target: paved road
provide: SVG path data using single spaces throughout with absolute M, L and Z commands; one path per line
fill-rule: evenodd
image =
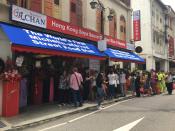
M 45 124 L 33 127 L 26 129 L 23 130 L 28 131 L 129 131 L 129 127 L 130 128 L 132 128 L 130 131 L 175 131 L 175 95 L 158 95 L 158 96 L 139 98 L 135 98 L 131 100 L 126 101 L 119 103 L 115 103 L 115 104 L 100 111 L 88 111 L 71 116 L 57 120 L 49 122 Z M 128 125 L 120 130 L 116 130 L 119 128 L 124 126 Z

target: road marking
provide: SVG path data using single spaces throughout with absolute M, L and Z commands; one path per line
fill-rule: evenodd
M 145 118 L 143 116 L 142 118 L 135 121 L 124 126 L 114 130 L 112 131 L 129 131 L 134 127 Z
M 99 110 L 89 113 L 85 115 L 83 115 L 74 119 L 70 120 L 67 122 L 66 122 L 59 124 L 46 128 L 39 130 L 37 131 L 45 131 L 50 130 L 57 127 L 63 126 L 67 124 L 71 123 L 78 120 L 91 115 L 101 111 L 107 109 L 116 105 L 118 105 L 125 102 L 129 101 L 132 99 L 127 99 L 129 100 L 126 100 L 119 102 L 116 103 L 101 109 L 102 110 Z
M 65 123 L 63 123 L 50 127 L 39 130 L 40 131 L 44 131 L 52 129 L 58 127 L 68 124 L 67 123 L 66 121 Z

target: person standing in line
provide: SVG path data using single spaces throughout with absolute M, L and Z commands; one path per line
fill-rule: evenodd
M 80 90 L 81 86 L 81 84 L 83 81 L 82 75 L 79 73 L 78 74 L 78 70 L 75 66 L 73 69 L 73 73 L 71 74 L 70 81 L 70 87 L 72 90 L 73 99 L 74 105 L 75 107 L 80 106 L 81 108 L 82 104 L 82 98 Z
M 90 89 L 92 76 L 91 78 L 90 74 L 90 70 L 88 69 L 86 69 L 84 79 L 83 88 L 84 86 L 83 91 L 83 99 L 84 101 L 88 101 L 89 99 Z
M 154 70 L 152 70 L 151 73 L 151 85 L 153 92 L 154 96 L 156 94 L 158 94 L 156 87 L 157 83 L 157 79 L 156 74 Z
M 126 76 L 124 72 L 125 71 L 121 71 L 121 73 L 119 77 L 120 79 L 120 86 L 121 90 L 121 94 L 124 98 L 126 95 L 125 91 L 126 81 Z
M 108 77 L 109 85 L 109 98 L 112 99 L 115 97 L 115 87 L 117 78 L 116 77 L 116 73 L 115 75 L 113 69 L 111 69 L 107 77 Z
M 59 85 L 58 83 L 59 87 L 58 85 L 59 93 L 59 104 L 64 105 L 65 105 L 66 101 L 66 97 L 65 99 L 66 95 L 66 85 L 67 87 L 66 82 L 66 71 L 63 71 L 61 75 L 59 81 Z
M 149 97 L 150 95 L 151 97 L 152 93 L 151 80 L 151 75 L 152 74 L 148 73 L 145 78 L 147 78 L 145 80 L 144 87 L 144 91 L 146 91 Z
M 101 104 L 104 98 L 104 94 L 103 85 L 104 80 L 103 75 L 103 73 L 99 73 L 96 79 L 97 93 L 97 99 L 98 109 L 102 109 L 104 107 L 102 106 L 101 105 Z
M 167 90 L 169 95 L 172 95 L 173 85 L 173 77 L 171 72 L 169 72 L 167 77 L 166 80 L 166 84 Z
M 119 83 L 120 85 L 119 80 L 119 76 L 117 71 L 115 71 L 116 82 L 115 85 L 115 98 L 117 98 L 118 88 L 120 88 Z
M 139 71 L 136 75 L 135 83 L 136 93 L 136 97 L 140 97 L 140 93 L 141 83 L 140 79 L 140 75 Z
M 93 102 L 96 98 L 97 87 L 96 86 L 96 80 L 98 73 L 98 72 L 94 70 L 93 72 L 92 70 L 92 74 L 91 85 L 90 97 Z
M 135 96 L 136 89 L 135 85 L 136 87 L 135 82 L 135 80 L 136 78 L 134 73 L 131 73 L 130 86 L 130 87 L 132 91 L 132 96 Z

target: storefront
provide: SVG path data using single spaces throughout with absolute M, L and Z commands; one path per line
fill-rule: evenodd
M 102 35 L 96 32 L 83 28 L 75 26 L 63 21 L 59 20 L 13 5 L 12 7 L 11 18 L 13 25 L 10 24 L 4 23 L 0 23 L 0 33 L 4 36 L 1 40 L 2 44 L 2 49 L 3 53 L 0 53 L 2 57 L 12 57 L 12 61 L 7 62 L 9 66 L 16 66 L 18 70 L 22 76 L 18 82 L 16 86 L 12 85 L 2 85 L 1 87 L 6 90 L 0 90 L 2 95 L 2 112 L 2 116 L 14 116 L 19 113 L 19 109 L 33 104 L 37 105 L 39 104 L 57 101 L 58 97 L 57 90 L 58 85 L 59 77 L 64 70 L 71 74 L 71 70 L 74 66 L 78 67 L 80 72 L 84 72 L 86 68 L 89 68 L 98 71 L 100 70 L 100 60 L 106 60 L 107 54 L 112 61 L 135 62 L 144 62 L 141 58 L 133 53 L 116 50 L 108 49 L 104 52 L 100 52 L 97 48 L 97 44 L 100 39 L 101 41 Z M 111 46 L 115 48 L 122 48 L 126 50 L 126 43 L 117 39 L 112 38 L 106 35 L 107 45 Z M 32 21 L 27 18 L 32 18 L 38 21 Z M 121 52 L 117 54 L 115 51 Z M 18 27 L 14 25 L 18 24 Z M 35 31 L 35 27 L 37 27 Z M 89 41 L 91 42 L 84 42 Z
M 5 93 L 11 93 L 13 89 L 13 95 L 9 96 L 10 95 L 4 95 L 3 102 L 7 106 L 3 106 L 3 108 L 8 108 L 9 104 L 13 102 L 13 106 L 17 108 L 22 108 L 28 105 L 36 105 L 50 102 L 57 101 L 57 96 L 58 96 L 57 92 L 59 78 L 60 74 L 64 71 L 71 73 L 71 69 L 76 66 L 80 69 L 80 72 L 84 70 L 84 68 L 89 68 L 89 60 L 93 59 L 100 60 L 105 60 L 105 55 L 98 50 L 97 47 L 92 44 L 87 43 L 69 39 L 40 32 L 38 32 L 19 27 L 16 27 L 11 25 L 0 23 L 0 27 L 4 32 L 8 38 L 11 43 L 12 54 L 13 61 L 11 62 L 15 65 L 22 76 L 19 82 L 20 86 L 16 89 L 9 87 L 5 87 L 10 89 Z M 5 116 L 11 116 L 15 115 L 14 112 L 9 115 L 6 111 Z M 96 67 L 90 67 L 93 68 L 98 68 Z M 18 110 L 15 111 L 18 113 Z

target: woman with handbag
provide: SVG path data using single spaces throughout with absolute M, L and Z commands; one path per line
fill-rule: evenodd
M 75 66 L 73 69 L 73 73 L 71 74 L 70 81 L 70 87 L 72 90 L 73 99 L 74 105 L 75 107 L 80 106 L 81 108 L 82 104 L 82 97 L 80 91 L 81 87 L 82 89 L 82 84 L 81 84 L 83 81 L 82 75 L 79 73 L 78 74 L 78 70 Z

